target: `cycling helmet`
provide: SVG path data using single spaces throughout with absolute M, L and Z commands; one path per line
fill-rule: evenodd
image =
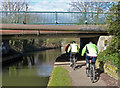
M 72 43 L 76 43 L 74 40 Z

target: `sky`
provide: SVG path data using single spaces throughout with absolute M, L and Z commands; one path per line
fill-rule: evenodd
M 107 1 L 119 1 L 117 0 L 24 0 L 26 1 L 30 1 L 29 6 L 28 7 L 29 11 L 69 11 L 67 10 L 71 7 L 70 4 L 71 1 L 84 1 L 82 2 L 88 1 L 86 2 L 94 1 L 98 1 L 96 2 L 100 1 L 104 1 L 102 2 Z M 11 1 L 25 1 L 23 0 L 8 0 Z M 7 0 L 0 0 L 0 2 L 9 1 Z
M 87 2 L 85 1 L 89 2 L 93 1 L 93 2 L 97 1 L 97 2 L 101 1 L 99 2 L 104 2 L 109 1 L 107 2 L 115 1 L 119 1 L 117 0 L 30 0 L 30 4 L 28 8 L 29 8 L 30 11 L 68 11 L 68 10 L 71 6 L 70 5 L 71 1 L 80 1 Z
M 69 2 L 70 4 L 71 0 L 31 0 L 29 7 L 28 7 L 30 11 L 67 11 L 70 7 Z

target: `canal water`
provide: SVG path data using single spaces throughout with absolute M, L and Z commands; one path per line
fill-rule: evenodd
M 53 69 L 53 65 L 57 57 L 61 55 L 61 50 L 59 49 L 51 49 L 53 50 L 48 50 L 36 52 L 29 53 L 25 53 L 22 60 L 7 66 L 3 67 L 2 72 L 2 85 L 5 86 L 47 86 L 49 79 L 49 78 L 51 75 L 51 73 Z

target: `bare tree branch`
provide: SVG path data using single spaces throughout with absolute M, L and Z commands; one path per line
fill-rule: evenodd
M 26 3 L 28 6 L 29 3 L 24 0 L 14 1 L 16 0 L 9 0 L 5 2 L 2 2 L 2 10 L 5 11 L 25 11 L 26 9 Z
M 70 5 L 72 6 L 68 9 L 71 11 L 75 11 L 86 12 L 99 12 L 97 13 L 101 12 L 110 11 L 111 6 L 110 2 L 82 2 L 82 0 L 80 2 L 79 0 L 75 1 L 73 1 L 75 0 L 71 1 Z

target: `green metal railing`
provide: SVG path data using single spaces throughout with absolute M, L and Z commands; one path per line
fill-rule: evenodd
M 99 13 L 99 14 L 95 12 L 48 12 L 32 11 L 18 11 L 20 12 L 16 11 L 0 11 L 1 18 L 0 18 L 1 23 L 14 24 L 43 24 L 58 25 L 81 25 L 86 24 L 86 22 L 87 20 L 87 24 L 94 24 L 92 25 L 99 24 L 105 24 L 107 20 L 107 16 L 110 14 L 104 13 Z

